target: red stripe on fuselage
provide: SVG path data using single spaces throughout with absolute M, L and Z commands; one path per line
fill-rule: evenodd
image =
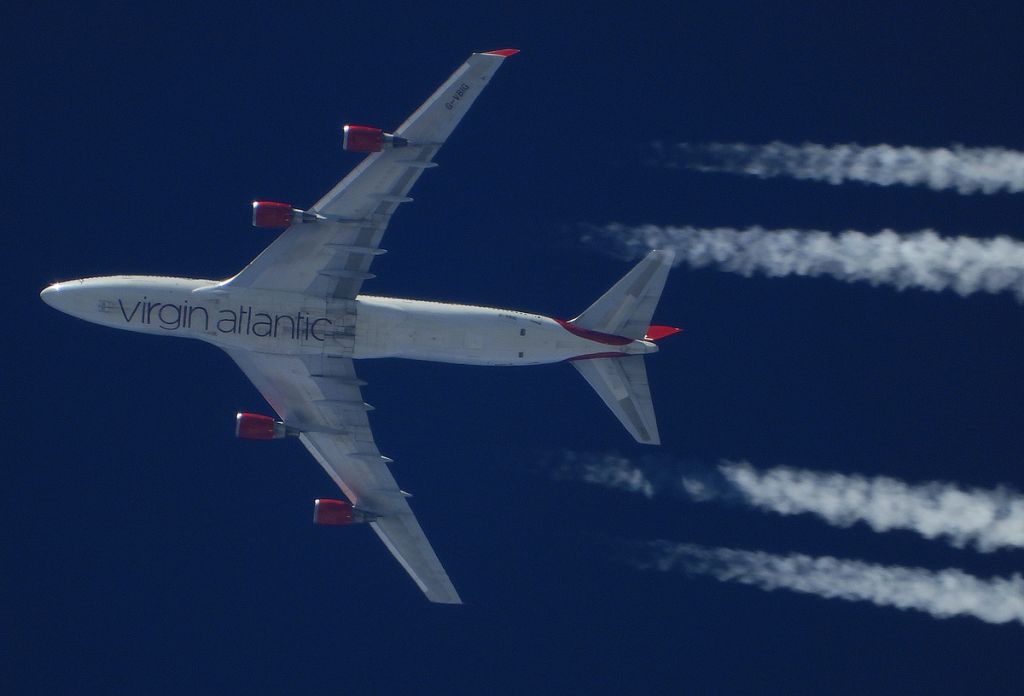
M 575 325 L 570 321 L 555 319 L 562 327 L 571 333 L 582 338 L 606 345 L 625 345 L 632 343 L 632 339 L 591 330 L 585 329 Z
M 568 358 L 568 361 L 590 360 L 594 359 L 611 358 L 624 357 L 628 355 L 627 353 L 619 352 L 600 352 L 598 353 L 587 354 Z

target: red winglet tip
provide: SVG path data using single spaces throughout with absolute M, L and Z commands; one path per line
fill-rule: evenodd
M 682 331 L 682 329 L 674 327 L 655 325 L 650 325 L 644 339 L 652 341 L 657 341 L 668 336 L 673 335 Z
M 508 48 L 484 52 L 483 55 L 493 55 L 503 57 L 509 57 L 516 54 L 520 52 L 518 49 Z

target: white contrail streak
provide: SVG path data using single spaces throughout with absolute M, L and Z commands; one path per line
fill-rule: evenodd
M 715 499 L 741 502 L 754 508 L 783 515 L 812 514 L 839 528 L 862 522 L 875 531 L 910 530 L 928 539 L 941 539 L 959 548 L 972 547 L 985 553 L 1007 548 L 1024 548 L 1024 496 L 1002 486 L 994 489 L 965 489 L 951 482 L 908 483 L 894 478 L 822 472 L 786 467 L 758 470 L 749 463 L 724 461 L 715 467 L 648 458 L 633 460 L 610 454 L 592 455 L 566 452 L 556 475 L 651 497 L 667 492 L 698 501 Z
M 696 170 L 750 175 L 762 178 L 783 177 L 826 182 L 835 185 L 851 181 L 880 185 L 925 186 L 933 190 L 954 190 L 962 194 L 1009 192 L 1014 193 L 1024 191 L 1024 153 L 999 147 L 965 147 L 957 144 L 947 148 L 898 147 L 884 144 L 869 146 L 854 144 L 825 145 L 812 143 L 796 144 L 773 142 L 763 145 L 738 143 L 680 144 L 670 147 L 656 146 L 661 164 L 672 167 L 683 167 Z
M 1004 488 L 965 490 L 949 482 L 906 483 L 893 478 L 825 473 L 782 467 L 759 471 L 746 462 L 724 462 L 717 468 L 747 503 L 757 508 L 785 515 L 813 513 L 831 524 L 844 527 L 863 521 L 877 533 L 897 529 L 911 529 L 927 539 L 942 538 L 957 547 L 972 546 L 985 553 L 1006 547 L 1024 547 L 1024 498 Z
M 561 462 L 552 470 L 554 477 L 561 480 L 572 479 L 619 490 L 640 494 L 650 499 L 660 491 L 661 486 L 656 487 L 641 468 L 630 460 L 613 454 L 594 455 L 567 451 L 561 454 Z
M 886 566 L 832 557 L 816 557 L 800 554 L 778 555 L 763 552 L 657 541 L 635 546 L 625 560 L 641 570 L 680 571 L 753 586 L 768 591 L 781 589 L 850 601 L 867 601 L 876 605 L 923 611 L 936 618 L 971 616 L 990 623 L 1024 622 L 1024 578 L 1020 574 L 983 579 L 953 568 L 937 571 L 905 566 Z
M 685 264 L 693 268 L 712 267 L 746 276 L 761 274 L 771 277 L 797 276 L 826 276 L 849 282 L 863 281 L 875 285 L 888 285 L 899 289 L 914 288 L 938 292 L 949 289 L 963 296 L 978 292 L 1012 292 L 1019 301 L 1024 301 L 1024 242 L 1002 236 L 992 238 L 944 237 L 931 230 L 903 234 L 888 229 L 872 234 L 852 230 L 836 233 L 814 230 L 789 229 L 769 230 L 756 225 L 745 229 L 647 225 L 629 226 L 614 223 L 601 227 L 589 227 L 581 236 L 581 241 L 617 257 L 629 260 L 641 257 L 652 249 L 673 249 L 676 253 L 675 264 Z

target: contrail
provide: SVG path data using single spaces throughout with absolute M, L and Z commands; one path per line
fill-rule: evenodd
M 792 144 L 773 142 L 763 145 L 738 143 L 680 144 L 673 146 L 655 145 L 656 163 L 671 167 L 682 167 L 702 171 L 750 175 L 762 178 L 785 177 L 826 182 L 835 186 L 850 181 L 879 185 L 925 186 L 935 191 L 954 190 L 961 194 L 1011 192 L 1024 192 L 1024 152 L 997 147 L 965 147 L 957 144 L 947 148 L 929 148 L 883 145 L 864 146 L 856 144 L 825 145 L 812 143 Z
M 717 499 L 740 499 L 739 492 L 718 469 L 695 463 L 685 463 L 649 455 L 633 460 L 612 453 L 596 454 L 562 451 L 559 456 L 558 462 L 551 470 L 554 477 L 561 480 L 578 480 L 608 488 L 639 494 L 649 499 L 666 492 L 678 494 L 698 502 Z
M 611 255 L 627 260 L 637 259 L 652 249 L 673 249 L 676 253 L 675 264 L 686 264 L 693 268 L 712 267 L 746 276 L 761 274 L 771 277 L 790 276 L 827 276 L 849 282 L 863 281 L 875 285 L 888 285 L 898 289 L 915 288 L 937 292 L 949 289 L 964 297 L 977 292 L 1012 292 L 1019 301 L 1024 302 L 1024 242 L 1004 236 L 990 238 L 944 237 L 932 230 L 904 233 L 887 230 L 872 234 L 852 230 L 836 233 L 815 230 L 787 229 L 769 230 L 756 225 L 745 229 L 647 225 L 631 226 L 613 223 L 600 227 L 587 227 L 580 237 L 581 241 Z
M 875 531 L 910 530 L 928 539 L 941 539 L 959 548 L 971 547 L 984 553 L 1006 548 L 1024 548 L 1024 496 L 1001 486 L 993 489 L 964 489 L 953 483 L 932 481 L 913 485 L 894 478 L 822 472 L 786 467 L 758 470 L 747 462 L 723 461 L 716 467 L 648 458 L 633 460 L 610 454 L 598 455 L 564 453 L 556 475 L 648 496 L 668 492 L 696 501 L 715 500 L 736 501 L 764 511 L 785 515 L 810 513 L 835 526 L 846 527 L 861 522 Z
M 782 589 L 850 601 L 867 601 L 876 605 L 923 611 L 936 618 L 971 616 L 990 623 L 1024 622 L 1024 578 L 1020 574 L 983 579 L 953 568 L 937 571 L 914 567 L 887 566 L 826 556 L 816 557 L 800 554 L 777 555 L 764 552 L 725 548 L 712 548 L 689 544 L 656 541 L 629 547 L 624 560 L 642 570 L 679 571 L 753 586 L 768 591 Z
M 832 525 L 845 527 L 862 521 L 878 532 L 900 529 L 913 530 L 927 539 L 942 538 L 960 549 L 969 545 L 984 553 L 1007 547 L 1024 548 L 1024 498 L 1005 488 L 964 490 L 952 483 L 935 481 L 919 484 L 910 484 L 893 478 L 825 473 L 782 467 L 759 471 L 746 462 L 724 462 L 719 467 L 720 472 L 751 506 L 785 515 L 814 513 Z

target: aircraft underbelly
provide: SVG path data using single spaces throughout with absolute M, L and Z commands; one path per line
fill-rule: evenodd
M 357 301 L 354 358 L 395 357 L 461 364 L 496 365 L 526 365 L 561 361 L 579 353 L 576 339 L 549 318 L 501 309 L 389 298 L 362 296 Z
M 527 365 L 557 362 L 584 355 L 605 353 L 610 347 L 579 337 L 551 318 L 512 310 L 414 300 L 361 296 L 354 300 L 316 300 L 306 296 L 268 291 L 239 290 L 223 291 L 213 281 L 135 276 L 96 278 L 69 283 L 51 302 L 59 302 L 65 311 L 94 322 L 126 330 L 195 338 L 221 346 L 277 354 L 321 354 L 335 357 L 370 358 L 391 357 L 474 365 Z M 633 353 L 631 347 L 616 346 L 612 349 Z

